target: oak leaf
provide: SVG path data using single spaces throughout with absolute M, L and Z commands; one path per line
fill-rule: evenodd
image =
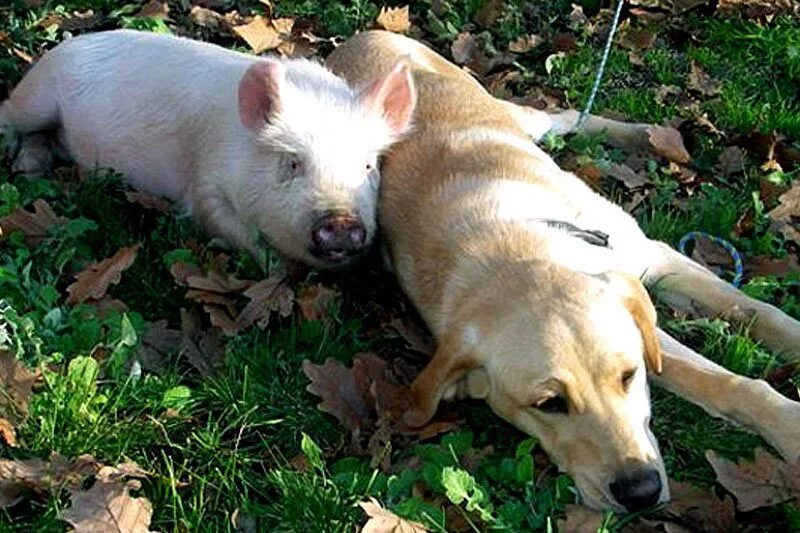
M 125 195 L 127 200 L 131 203 L 137 204 L 147 209 L 154 210 L 163 213 L 167 213 L 170 211 L 171 203 L 167 200 L 161 197 L 141 191 L 126 191 Z
M 70 462 L 58 454 L 53 452 L 48 462 L 40 459 L 18 460 L 0 460 L 0 509 L 12 506 L 22 500 L 26 493 L 30 492 L 42 494 L 63 489 L 76 490 L 81 487 L 87 477 L 95 473 L 99 466 L 92 456 L 83 454 Z
M 91 299 L 99 300 L 105 296 L 106 292 L 111 285 L 119 283 L 122 272 L 130 267 L 136 258 L 137 253 L 141 245 L 137 244 L 121 249 L 111 257 L 104 260 L 99 263 L 94 263 L 75 276 L 76 281 L 66 288 L 69 294 L 66 303 L 71 305 L 84 302 Z
M 213 374 L 214 368 L 222 359 L 224 355 L 224 345 L 214 330 L 201 329 L 199 315 L 181 308 L 181 326 L 182 336 L 180 346 L 180 352 L 197 371 L 204 377 L 208 377 Z
M 376 22 L 377 26 L 387 31 L 404 34 L 407 33 L 411 26 L 409 18 L 409 5 L 395 8 L 382 7 L 377 17 Z
M 429 531 L 423 524 L 405 519 L 398 516 L 391 511 L 385 508 L 375 499 L 370 497 L 369 501 L 359 502 L 359 505 L 369 518 L 361 530 L 361 533 L 423 533 Z
M 234 33 L 247 43 L 255 54 L 259 54 L 266 51 L 276 49 L 280 46 L 284 39 L 278 31 L 272 24 L 271 21 L 257 14 L 250 22 L 242 25 L 234 26 L 232 29 Z
M 266 327 L 273 312 L 277 312 L 281 317 L 287 317 L 291 315 L 294 302 L 294 293 L 287 283 L 285 276 L 281 273 L 275 273 L 266 279 L 249 287 L 243 294 L 251 300 L 241 312 L 236 320 L 236 328 L 243 329 L 255 324 L 262 329 Z
M 137 480 L 128 480 L 108 481 L 99 478 L 89 490 L 72 493 L 72 506 L 58 514 L 60 519 L 65 521 L 82 533 L 106 533 L 110 531 L 129 533 L 150 533 L 150 524 L 152 516 L 152 504 L 144 497 L 132 497 L 129 491 L 141 489 L 141 483 Z
M 691 526 L 691 531 L 728 532 L 736 531 L 735 511 L 733 501 L 727 496 L 721 500 L 714 495 L 710 490 L 696 487 L 686 483 L 669 480 L 671 499 L 664 509 L 669 515 L 678 518 L 683 525 Z
M 22 232 L 25 237 L 28 244 L 33 245 L 37 244 L 43 240 L 51 227 L 64 225 L 68 219 L 56 215 L 49 204 L 45 200 L 39 199 L 33 203 L 34 213 L 20 207 L 13 212 L 5 217 L 0 218 L 0 235 L 7 235 L 13 232 L 18 231 Z
M 12 447 L 16 446 L 16 438 L 15 427 L 26 415 L 34 384 L 39 376 L 26 368 L 10 351 L 2 350 L 0 354 L 0 437 L 7 445 Z
M 787 239 L 800 243 L 800 226 L 798 222 L 800 219 L 800 185 L 796 185 L 779 196 L 779 205 L 767 213 L 773 222 L 773 227 Z
M 318 283 L 303 288 L 298 292 L 296 300 L 302 316 L 309 321 L 326 319 L 328 309 L 333 301 L 335 301 L 339 294 L 337 291 Z
M 559 530 L 568 533 L 595 533 L 599 531 L 604 519 L 604 514 L 583 506 L 570 504 L 565 507 L 565 520 L 559 520 Z
M 374 421 L 373 409 L 370 405 L 370 399 L 368 395 L 368 382 L 366 372 L 354 372 L 355 368 L 348 369 L 341 362 L 329 357 L 321 366 L 305 360 L 302 365 L 303 371 L 311 382 L 306 388 L 307 391 L 321 398 L 322 402 L 318 405 L 318 409 L 335 417 L 343 426 L 352 431 L 367 427 Z
M 737 498 L 737 508 L 742 511 L 748 511 L 761 507 L 770 506 L 789 501 L 800 499 L 800 465 L 788 463 L 775 457 L 759 447 L 755 452 L 754 461 L 742 461 L 738 464 L 719 456 L 712 450 L 706 451 L 706 457 L 717 475 L 717 480 Z

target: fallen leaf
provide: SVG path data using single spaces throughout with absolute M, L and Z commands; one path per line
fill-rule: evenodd
M 737 498 L 737 509 L 745 512 L 761 507 L 775 505 L 784 502 L 800 499 L 800 465 L 787 463 L 771 455 L 763 449 L 757 448 L 753 461 L 742 461 L 738 464 L 719 456 L 712 450 L 706 451 L 706 457 L 717 475 L 717 480 Z
M 331 304 L 340 295 L 337 291 L 318 283 L 303 288 L 298 292 L 296 300 L 299 308 L 303 317 L 307 320 L 321 320 L 326 318 L 328 310 Z
M 622 47 L 631 50 L 643 50 L 649 48 L 654 44 L 656 37 L 655 30 L 649 27 L 633 28 L 629 26 L 620 34 L 619 42 Z
M 671 127 L 659 126 L 649 126 L 647 130 L 649 142 L 655 153 L 671 161 L 683 164 L 690 163 L 691 157 L 683 144 L 683 139 L 679 131 Z
M 519 37 L 509 44 L 508 49 L 511 52 L 520 54 L 529 52 L 543 43 L 544 39 L 538 35 L 532 34 L 528 34 Z
M 119 283 L 122 272 L 130 267 L 133 263 L 141 245 L 137 244 L 119 250 L 116 254 L 98 263 L 94 263 L 75 276 L 76 281 L 65 289 L 70 294 L 65 302 L 69 305 L 85 302 L 90 299 L 102 299 L 111 285 Z
M 711 270 L 720 268 L 726 270 L 732 270 L 734 266 L 734 261 L 729 252 L 720 243 L 702 235 L 698 235 L 694 240 L 694 247 L 691 254 L 691 258 L 695 261 Z
M 243 329 L 255 324 L 262 329 L 266 328 L 273 312 L 277 312 L 281 317 L 287 317 L 291 315 L 294 301 L 294 293 L 287 283 L 283 273 L 275 273 L 268 278 L 250 287 L 242 294 L 251 300 L 241 312 L 236 320 L 236 328 Z
M 706 72 L 699 64 L 692 60 L 687 82 L 687 87 L 705 96 L 712 96 L 718 94 L 720 91 L 720 84 L 709 75 Z
M 717 5 L 717 14 L 722 17 L 735 18 L 746 17 L 746 18 L 762 20 L 769 22 L 774 17 L 782 14 L 790 16 L 796 16 L 800 15 L 800 1 L 796 0 L 718 0 Z
M 671 499 L 663 510 L 669 515 L 679 519 L 682 525 L 689 527 L 691 531 L 703 531 L 723 533 L 737 531 L 734 504 L 730 497 L 725 497 L 721 500 L 714 495 L 710 490 L 689 485 L 691 484 L 669 480 Z
M 147 324 L 143 333 L 136 357 L 144 369 L 159 374 L 166 370 L 168 366 L 167 362 L 170 355 L 179 349 L 182 337 L 181 331 L 167 328 L 167 320 L 159 320 L 159 321 Z
M 474 35 L 468 32 L 461 32 L 452 43 L 450 49 L 454 62 L 460 65 L 465 65 L 474 64 L 483 53 L 477 40 Z
M 140 205 L 146 209 L 154 210 L 163 213 L 169 213 L 172 204 L 164 198 L 140 191 L 127 191 L 125 194 L 127 201 Z
M 197 371 L 204 377 L 212 376 L 215 366 L 224 358 L 224 345 L 214 330 L 207 330 L 200 327 L 200 318 L 194 313 L 181 308 L 181 325 L 182 337 L 180 347 L 180 352 Z
M 64 225 L 68 220 L 63 217 L 57 216 L 48 203 L 45 200 L 39 199 L 33 203 L 34 212 L 32 213 L 21 207 L 5 217 L 0 218 L 0 234 L 7 235 L 18 230 L 26 236 L 26 242 L 30 245 L 35 245 L 42 241 L 52 227 Z
M 780 277 L 792 274 L 800 273 L 800 265 L 796 255 L 788 255 L 780 259 L 765 255 L 755 256 L 749 259 L 746 264 L 746 269 L 751 276 L 776 276 Z
M 168 3 L 157 0 L 150 0 L 142 6 L 135 16 L 138 17 L 161 18 L 166 18 L 169 13 L 169 9 Z
M 271 21 L 257 14 L 249 23 L 232 27 L 232 31 L 249 45 L 251 49 L 256 55 L 266 51 L 276 49 L 282 44 L 285 38 L 273 25 Z
M 429 531 L 423 524 L 407 520 L 398 516 L 389 510 L 384 508 L 375 498 L 370 497 L 368 501 L 359 502 L 359 505 L 369 518 L 361 530 L 361 533 L 423 533 Z
M 16 432 L 14 427 L 10 421 L 5 418 L 0 417 L 0 439 L 5 445 L 13 448 L 17 447 Z
M 682 93 L 680 87 L 673 85 L 661 85 L 655 89 L 655 97 L 657 102 L 662 103 L 666 102 L 671 96 L 676 96 Z
M 194 4 L 189 13 L 189 20 L 194 24 L 203 28 L 205 28 L 215 32 L 225 28 L 226 30 L 229 26 L 227 19 L 224 16 L 217 12 Z
M 568 32 L 557 33 L 553 38 L 552 42 L 554 49 L 558 52 L 568 53 L 574 51 L 578 48 L 576 35 Z
M 720 154 L 719 161 L 720 172 L 725 176 L 729 176 L 735 174 L 740 173 L 744 171 L 745 157 L 745 153 L 743 149 L 737 146 L 729 146 Z
M 800 184 L 793 187 L 779 197 L 779 204 L 767 214 L 772 219 L 774 228 L 786 238 L 800 244 L 800 230 L 798 224 L 800 221 Z
M 395 8 L 382 7 L 377 17 L 376 22 L 378 27 L 388 31 L 403 34 L 407 33 L 411 26 L 409 18 L 409 5 Z
M 635 189 L 643 187 L 652 183 L 652 181 L 643 173 L 637 173 L 626 164 L 613 162 L 608 167 L 606 174 L 611 177 L 620 181 L 624 184 L 627 189 Z
M 479 25 L 485 28 L 491 28 L 502 15 L 505 10 L 505 0 L 490 0 L 483 2 L 483 5 L 474 17 L 474 21 Z
M 71 506 L 59 513 L 59 519 L 67 522 L 81 533 L 106 533 L 110 531 L 115 531 L 129 533 L 151 533 L 149 528 L 152 516 L 152 504 L 144 497 L 133 498 L 130 494 L 130 490 L 137 490 L 141 489 L 141 483 L 136 480 L 110 482 L 98 480 L 91 488 L 85 491 L 73 492 Z
M 15 427 L 27 416 L 29 402 L 32 395 L 32 389 L 38 378 L 38 375 L 30 371 L 18 360 L 12 352 L 5 350 L 0 350 L 0 433 L 6 444 L 12 447 L 16 446 L 16 436 Z
M 352 369 L 346 368 L 341 362 L 329 357 L 322 366 L 312 363 L 308 360 L 303 361 L 302 369 L 311 382 L 305 389 L 322 399 L 317 409 L 332 415 L 346 428 L 353 431 L 369 426 L 374 420 L 374 412 L 370 405 L 366 372 L 356 372 Z
M 567 533 L 597 533 L 604 520 L 604 514 L 582 506 L 569 504 L 565 508 L 565 520 L 558 520 L 558 530 Z
M 87 477 L 95 473 L 100 466 L 91 455 L 81 455 L 72 461 L 68 461 L 56 453 L 52 453 L 49 462 L 38 459 L 20 460 L 10 460 L 0 459 L 0 509 L 10 507 L 21 501 L 28 492 L 39 494 L 59 491 L 63 489 L 76 490 L 82 486 Z

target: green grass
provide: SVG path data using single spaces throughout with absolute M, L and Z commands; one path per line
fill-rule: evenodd
M 177 352 L 167 356 L 161 372 L 131 372 L 130 359 L 136 353 L 146 322 L 164 319 L 177 329 L 185 290 L 175 285 L 167 267 L 177 259 L 202 261 L 193 251 L 209 242 L 188 219 L 146 210 L 126 202 L 120 180 L 110 175 L 79 181 L 67 176 L 31 181 L 9 176 L 10 161 L 0 163 L 0 216 L 43 197 L 69 222 L 32 249 L 17 235 L 0 241 L 0 342 L 31 368 L 41 369 L 43 381 L 18 432 L 20 447 L 0 450 L 2 458 L 47 458 L 54 450 L 69 458 L 88 452 L 107 465 L 131 459 L 152 473 L 140 492 L 154 503 L 153 529 L 164 531 L 235 531 L 232 517 L 255 521 L 258 530 L 278 531 L 353 531 L 366 520 L 356 503 L 371 495 L 399 514 L 442 532 L 458 523 L 474 530 L 553 531 L 566 505 L 577 501 L 571 480 L 547 465 L 534 441 L 495 417 L 483 403 L 463 402 L 464 429 L 424 442 L 402 437 L 390 451 L 392 468 L 385 472 L 348 448 L 350 436 L 333 418 L 319 411 L 299 365 L 305 358 L 319 363 L 330 357 L 349 363 L 357 351 L 394 349 L 395 343 L 379 328 L 374 299 L 345 274 L 335 281 L 358 289 L 335 302 L 327 321 L 309 322 L 298 316 L 272 322 L 266 332 L 253 328 L 229 340 L 221 367 L 210 377 L 203 377 Z M 800 23 L 784 18 L 765 25 L 696 17 L 679 20 L 696 37 L 689 46 L 672 41 L 662 30 L 654 46 L 641 54 L 645 66 L 632 65 L 625 50 L 614 49 L 595 111 L 616 111 L 640 121 L 663 122 L 687 114 L 677 97 L 657 105 L 656 90 L 664 84 L 685 87 L 691 59 L 724 84 L 720 95 L 697 98 L 699 107 L 727 134 L 777 130 L 796 145 L 800 139 L 800 108 L 796 89 L 800 71 Z M 763 202 L 754 192 L 763 176 L 756 161 L 748 161 L 745 174 L 723 179 L 714 168 L 724 144 L 720 138 L 700 133 L 693 154 L 702 185 L 690 189 L 677 183 L 655 160 L 648 166 L 654 189 L 634 213 L 647 233 L 674 245 L 688 230 L 703 230 L 731 239 L 746 256 L 793 253 L 796 248 L 769 232 Z M 460 30 L 479 32 L 486 48 L 500 50 L 521 34 L 575 31 L 578 49 L 544 65 L 554 50 L 547 44 L 516 59 L 523 77 L 513 89 L 521 94 L 536 84 L 563 91 L 570 105 L 579 109 L 586 101 L 601 48 L 600 41 L 569 22 L 570 2 L 530 3 L 509 1 L 492 28 L 481 28 L 473 22 L 483 3 L 479 0 L 415 1 L 410 10 L 423 36 L 449 58 L 449 45 Z M 730 457 L 748 456 L 762 441 L 661 390 L 655 390 L 653 426 L 672 477 L 711 487 L 715 477 L 703 455 L 708 448 Z M 92 9 L 104 17 L 100 28 L 124 26 L 160 31 L 187 26 L 186 14 L 174 3 L 171 22 L 133 19 L 137 2 L 71 0 L 30 8 L 20 1 L 0 10 L 0 83 L 0 98 L 21 78 L 26 65 L 6 44 L 33 55 L 63 39 L 64 32 L 35 25 L 46 13 Z M 777 364 L 772 354 L 718 320 L 677 321 L 664 311 L 661 322 L 678 338 L 728 368 L 757 378 L 767 375 Z M 101 316 L 90 307 L 64 305 L 65 289 L 81 266 L 135 243 L 143 243 L 137 260 L 110 293 L 127 304 L 130 310 Z M 343 2 L 290 0 L 276 3 L 275 14 L 313 21 L 319 35 L 345 37 L 370 25 L 382 4 L 365 0 Z M 64 491 L 0 511 L 0 531 L 65 531 L 56 513 L 70 502 Z M 750 279 L 744 290 L 800 318 L 797 277 Z M 621 160 L 625 155 L 592 139 L 574 139 L 552 147 L 559 155 L 576 154 L 588 160 Z M 786 504 L 749 515 L 779 532 L 800 527 L 800 508 Z M 382 283 L 378 303 L 385 313 L 398 307 L 397 294 L 386 275 L 370 275 Z M 240 253 L 231 258 L 240 278 L 257 278 L 259 272 L 250 256 Z M 755 214 L 755 231 L 735 239 L 731 232 L 747 210 Z M 263 4 L 249 0 L 225 5 L 258 12 Z M 607 183 L 604 192 L 621 202 L 628 192 Z M 608 529 L 619 530 L 630 517 L 606 517 Z M 221 45 L 242 47 L 227 36 L 217 36 Z M 475 452 L 487 448 L 484 459 L 475 462 Z M 307 468 L 295 468 L 301 453 Z

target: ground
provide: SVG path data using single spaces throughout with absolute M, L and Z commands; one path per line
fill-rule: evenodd
M 675 489 L 676 502 L 639 516 L 589 513 L 578 508 L 571 480 L 551 465 L 536 443 L 473 402 L 452 406 L 426 434 L 397 435 L 385 397 L 393 401 L 430 354 L 430 341 L 389 275 L 368 264 L 353 272 L 327 276 L 290 267 L 288 276 L 274 253 L 267 280 L 247 254 L 221 251 L 188 220 L 168 211 L 157 199 L 132 193 L 111 173 L 88 176 L 65 164 L 40 181 L 11 176 L 11 160 L 0 160 L 0 391 L 0 531 L 63 531 L 88 519 L 117 520 L 121 530 L 196 531 L 354 531 L 378 508 L 357 506 L 371 497 L 392 512 L 436 531 L 619 530 L 800 530 L 799 489 L 796 468 L 758 455 L 755 468 L 768 478 L 757 483 L 788 491 L 752 506 L 709 462 L 706 453 L 746 462 L 766 443 L 661 390 L 654 390 L 654 425 Z M 800 24 L 795 1 L 649 1 L 628 4 L 594 111 L 679 128 L 692 161 L 608 149 L 599 138 L 546 138 L 544 145 L 563 164 L 632 212 L 649 235 L 675 245 L 686 232 L 699 230 L 729 240 L 745 258 L 744 290 L 800 318 L 795 217 L 800 215 L 792 186 L 800 160 Z M 410 10 L 379 14 L 382 3 L 293 0 L 273 2 L 213 0 L 149 3 L 102 0 L 24 0 L 0 8 L 0 100 L 6 96 L 35 58 L 69 35 L 121 27 L 190 35 L 235 49 L 324 54 L 354 31 L 379 25 L 424 39 L 446 56 L 470 68 L 496 95 L 530 105 L 582 107 L 586 102 L 610 18 L 608 2 L 439 0 L 411 2 Z M 795 400 L 800 373 L 721 320 L 699 319 L 662 307 L 660 323 L 688 345 L 737 372 L 764 379 Z M 730 278 L 731 259 L 702 237 L 692 253 Z M 106 510 L 92 510 L 92 497 L 107 502 Z M 321 395 L 332 415 L 317 409 Z M 372 377 L 347 370 L 354 364 Z

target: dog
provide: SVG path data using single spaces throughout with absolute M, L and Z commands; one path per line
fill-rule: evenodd
M 433 417 L 441 400 L 462 397 L 484 399 L 496 414 L 538 439 L 557 464 L 572 476 L 584 503 L 592 508 L 637 511 L 669 499 L 664 463 L 650 425 L 651 413 L 647 377 L 717 416 L 721 416 L 761 435 L 791 462 L 800 458 L 800 404 L 785 398 L 762 381 L 736 375 L 687 348 L 658 328 L 656 313 L 645 286 L 653 286 L 666 302 L 691 302 L 695 308 L 749 327 L 754 337 L 793 360 L 800 358 L 800 324 L 773 306 L 752 299 L 665 244 L 647 238 L 630 215 L 592 191 L 574 175 L 564 171 L 533 142 L 548 131 L 563 133 L 575 127 L 577 112 L 565 111 L 550 114 L 495 99 L 472 77 L 419 42 L 389 32 L 371 31 L 353 36 L 328 56 L 326 66 L 355 85 L 387 72 L 400 60 L 410 65 L 418 95 L 411 135 L 391 148 L 382 163 L 382 183 L 379 198 L 379 227 L 398 281 L 431 330 L 439 347 L 411 386 L 413 406 L 404 416 L 409 425 L 422 425 Z M 618 144 L 635 144 L 646 127 L 592 117 L 582 129 L 588 133 L 606 131 Z
M 126 30 L 92 33 L 67 40 L 43 56 L 0 107 L 0 132 L 20 141 L 14 169 L 33 178 L 46 172 L 52 162 L 52 136 L 42 132 L 56 130 L 60 148 L 84 169 L 114 168 L 134 187 L 179 202 L 208 232 L 264 260 L 265 244 L 270 244 L 291 258 L 322 268 L 340 268 L 360 258 L 375 234 L 378 183 L 377 156 L 407 131 L 415 95 L 407 69 L 403 65 L 354 89 L 316 62 L 302 59 L 259 58 L 184 38 Z

